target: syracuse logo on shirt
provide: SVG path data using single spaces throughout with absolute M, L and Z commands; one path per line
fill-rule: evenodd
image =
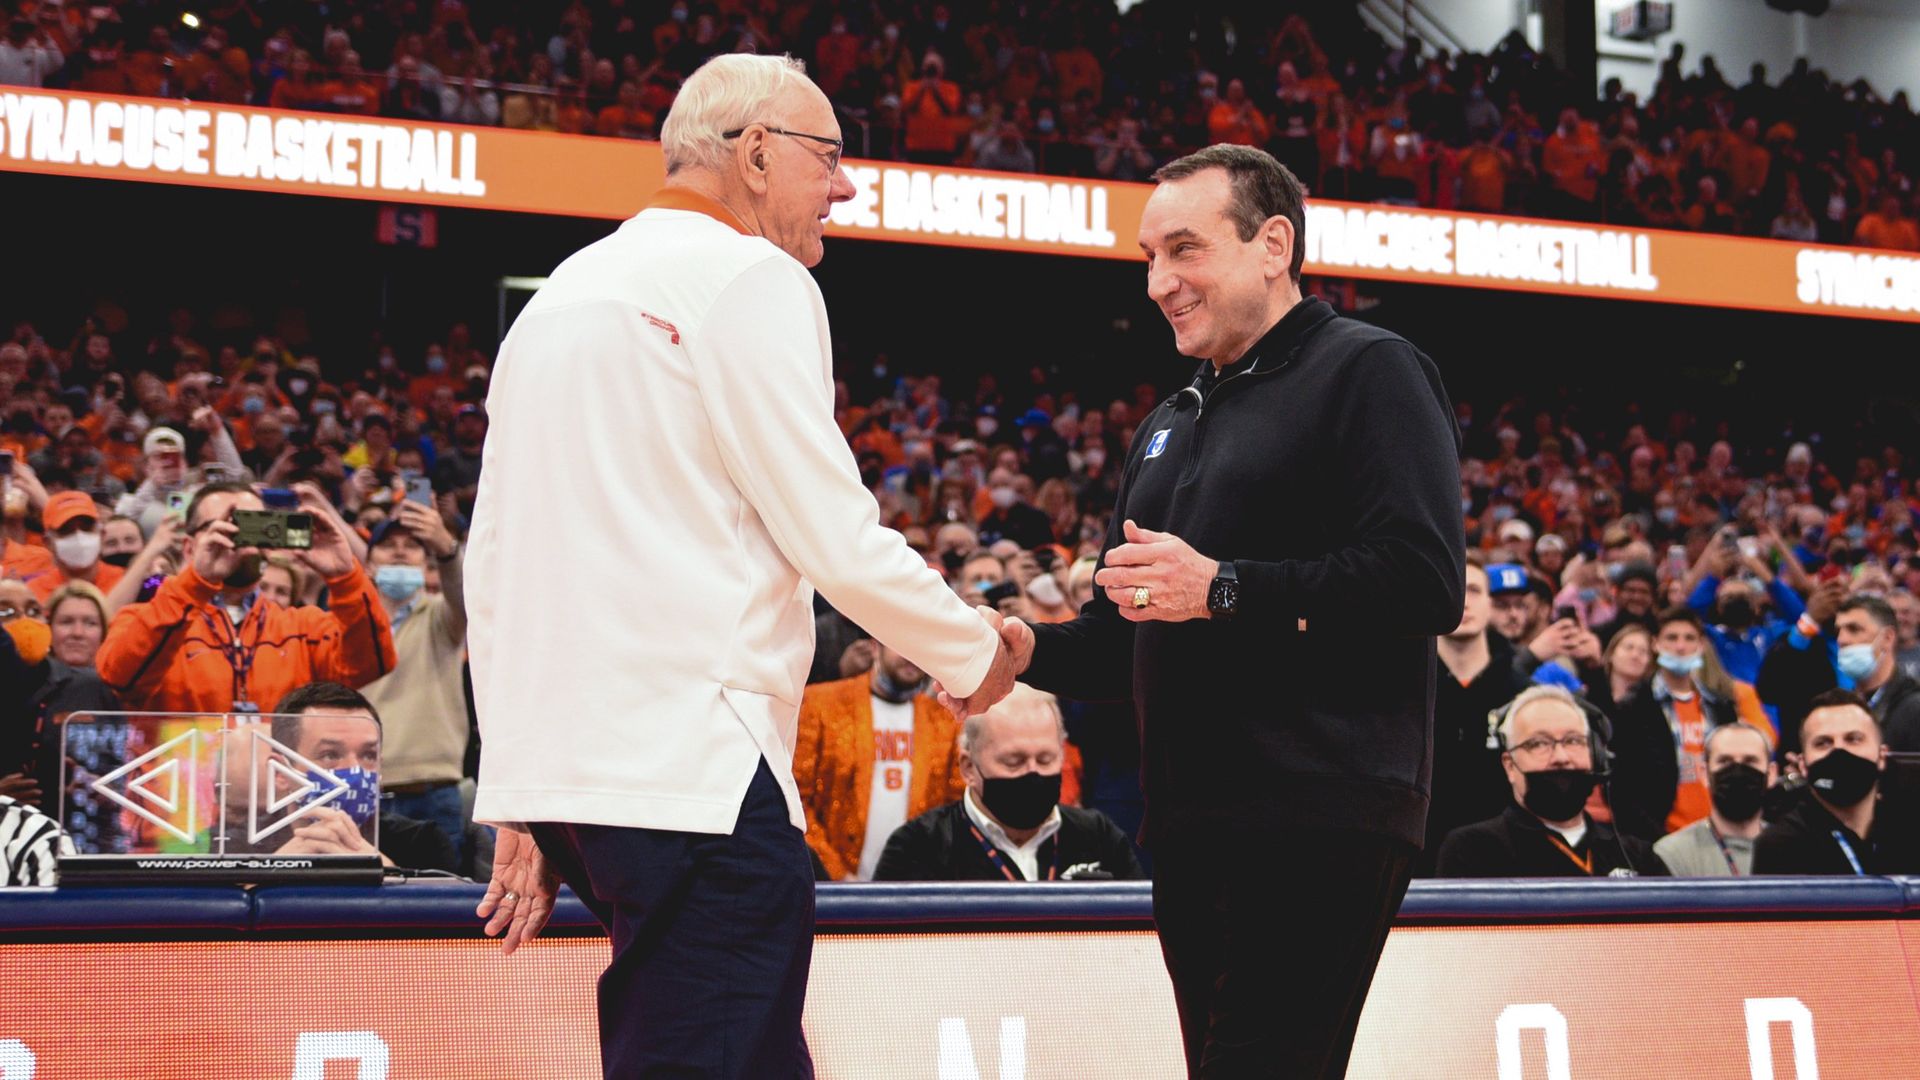
M 1170 433 L 1170 429 L 1163 429 L 1154 433 L 1147 448 L 1144 459 L 1152 459 L 1162 455 L 1165 451 Z

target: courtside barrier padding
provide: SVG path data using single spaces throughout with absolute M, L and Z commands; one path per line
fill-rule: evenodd
M 348 936 L 371 933 L 417 937 L 464 937 L 478 932 L 473 910 L 485 890 L 474 884 L 417 880 L 381 886 L 133 887 L 0 890 L 0 933 L 80 938 L 130 932 L 159 937 L 175 935 Z M 1920 917 L 1920 878 L 1778 878 L 1755 879 L 1507 880 L 1420 881 L 1413 884 L 1400 913 L 1399 924 L 1734 920 L 1785 917 Z M 999 926 L 1069 923 L 1091 928 L 1137 929 L 1151 926 L 1151 890 L 1145 881 L 1069 885 L 990 883 L 914 883 L 819 886 L 817 920 L 827 932 L 890 931 L 916 926 L 991 930 Z M 565 891 L 550 924 L 556 930 L 578 932 L 598 929 L 587 909 Z

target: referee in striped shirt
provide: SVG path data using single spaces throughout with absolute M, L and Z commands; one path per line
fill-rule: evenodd
M 0 795 L 0 887 L 52 886 L 57 883 L 56 858 L 74 854 L 72 843 L 53 819 L 30 805 Z

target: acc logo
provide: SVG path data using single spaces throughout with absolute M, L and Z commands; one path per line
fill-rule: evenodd
M 1145 459 L 1152 459 L 1162 455 L 1165 451 L 1171 429 L 1163 429 L 1153 434 L 1145 454 Z

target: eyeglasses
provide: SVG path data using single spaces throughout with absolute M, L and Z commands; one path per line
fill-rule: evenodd
M 1533 757 L 1550 756 L 1556 746 L 1566 749 L 1570 754 L 1588 750 L 1590 746 L 1589 736 L 1585 734 L 1573 734 L 1557 740 L 1543 736 L 1535 737 L 1510 749 L 1513 754 L 1526 754 Z
M 838 169 L 844 149 L 844 140 L 763 125 L 769 132 L 795 138 L 810 140 L 831 146 L 832 150 L 825 159 L 829 174 L 833 173 Z M 743 127 L 721 133 L 722 137 L 729 140 L 739 137 L 747 130 Z

